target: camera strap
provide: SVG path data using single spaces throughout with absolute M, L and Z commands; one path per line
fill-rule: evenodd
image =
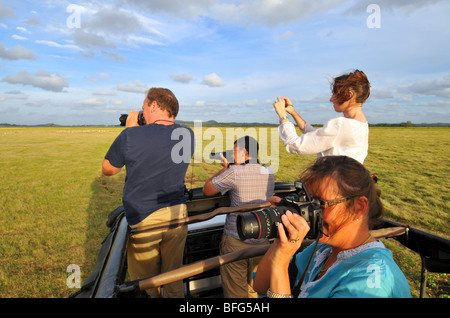
M 297 298 L 300 293 L 300 290 L 305 277 L 309 267 L 314 254 L 316 251 L 318 244 L 319 238 L 317 238 L 315 242 L 315 246 L 314 246 L 313 250 L 310 255 L 306 266 L 297 284 L 292 290 L 292 294 L 294 298 Z M 295 262 L 297 251 L 296 253 L 292 259 L 291 261 L 292 262 L 296 269 Z M 291 267 L 291 266 L 292 265 L 288 266 Z

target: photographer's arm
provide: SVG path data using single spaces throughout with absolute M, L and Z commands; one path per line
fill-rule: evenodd
M 106 159 L 104 159 L 102 165 L 102 173 L 107 176 L 111 176 L 117 174 L 121 171 L 121 168 L 113 167 L 115 166 L 111 165 L 110 161 Z
M 254 280 L 253 287 L 255 291 L 262 295 L 266 294 L 269 290 L 274 293 L 281 295 L 291 295 L 289 275 L 288 269 L 290 260 L 292 256 L 284 254 L 280 240 L 276 239 L 258 265 L 257 271 Z M 284 227 L 280 223 L 279 227 Z M 280 230 L 284 233 L 284 228 Z
M 213 195 L 214 195 L 220 192 L 221 191 L 217 190 L 212 181 L 213 178 L 221 174 L 228 169 L 225 166 L 223 169 L 218 172 L 206 181 L 204 186 L 203 189 L 203 193 L 208 196 Z
M 278 229 L 279 235 L 279 239 L 275 239 L 269 250 L 263 258 L 258 267 L 253 286 L 256 291 L 261 294 L 265 294 L 269 288 L 271 292 L 281 295 L 291 295 L 288 267 L 291 259 L 300 246 L 309 229 L 307 222 L 298 214 L 287 211 L 282 217 L 283 225 L 279 224 Z M 289 234 L 289 238 L 286 236 L 284 228 L 288 230 Z
M 211 178 L 206 181 L 204 186 L 203 189 L 203 193 L 208 196 L 214 195 L 220 192 L 214 187 L 214 186 L 212 182 L 212 178 Z
M 254 278 L 253 284 L 253 288 L 257 293 L 261 295 L 265 295 L 270 286 L 271 267 L 271 260 L 274 249 L 274 245 L 273 243 L 262 259 L 259 264 Z
M 290 112 L 290 113 L 297 124 L 297 125 L 302 132 L 305 133 L 306 121 L 292 108 L 292 112 Z
M 208 196 L 213 195 L 214 195 L 220 192 L 221 191 L 217 190 L 212 181 L 213 178 L 221 174 L 225 171 L 226 171 L 229 165 L 228 162 L 225 157 L 221 154 L 220 155 L 222 159 L 221 165 L 224 167 L 221 170 L 215 174 L 205 182 L 205 184 L 203 188 L 203 193 Z

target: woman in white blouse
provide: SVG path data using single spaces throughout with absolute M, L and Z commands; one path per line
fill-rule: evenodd
M 363 164 L 368 152 L 368 138 L 369 130 L 368 123 L 362 109 L 362 105 L 366 101 L 370 94 L 370 84 L 364 72 L 355 69 L 355 71 L 335 78 L 332 84 L 332 96 L 330 100 L 333 104 L 336 112 L 343 113 L 344 117 L 335 118 L 325 123 L 323 127 L 319 129 L 315 129 L 302 118 L 295 110 L 289 98 L 285 97 L 279 97 L 273 105 L 280 119 L 279 134 L 288 152 L 294 154 L 307 155 L 316 153 L 318 157 L 334 155 L 343 155 L 351 157 Z M 287 114 L 291 115 L 303 133 L 298 137 L 294 124 L 290 122 Z

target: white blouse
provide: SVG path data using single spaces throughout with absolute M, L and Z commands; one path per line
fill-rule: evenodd
M 279 127 L 279 133 L 287 151 L 292 154 L 308 155 L 316 153 L 318 157 L 334 155 L 344 155 L 353 158 L 361 163 L 363 163 L 368 153 L 368 143 L 369 129 L 367 121 L 364 123 L 356 120 L 343 117 L 339 117 L 329 120 L 321 129 L 316 129 L 309 124 L 306 124 L 302 135 L 298 137 L 294 124 L 290 121 L 282 123 Z

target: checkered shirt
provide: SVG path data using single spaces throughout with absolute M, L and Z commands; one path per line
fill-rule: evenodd
M 233 165 L 219 175 L 213 178 L 212 182 L 215 188 L 222 194 L 229 193 L 231 202 L 230 206 L 239 206 L 253 204 L 258 204 L 267 202 L 274 192 L 274 175 L 270 167 L 263 165 L 250 163 L 242 165 Z M 238 213 L 229 213 L 227 216 L 224 228 L 224 234 L 239 239 L 236 226 L 236 220 Z M 257 244 L 264 242 L 264 240 L 258 240 L 250 239 L 245 241 L 246 243 Z

